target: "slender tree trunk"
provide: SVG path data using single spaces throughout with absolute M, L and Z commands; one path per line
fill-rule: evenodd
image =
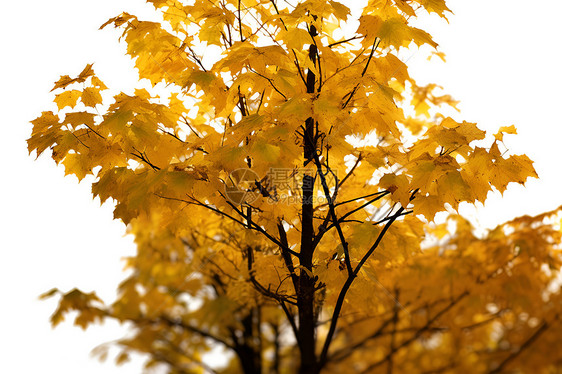
M 261 358 L 262 350 L 258 343 L 257 345 L 257 340 L 261 338 L 259 327 L 259 310 L 255 308 L 250 311 L 250 313 L 242 320 L 243 332 L 243 341 L 236 348 L 236 352 L 239 358 L 242 368 L 244 374 L 262 374 L 262 362 Z
M 301 357 L 301 363 L 299 371 L 300 374 L 312 374 L 316 373 L 317 361 L 315 351 L 316 340 L 315 333 L 314 297 L 314 281 L 307 273 L 303 271 L 300 276 L 298 301 L 299 317 L 299 346 Z M 303 267 L 308 268 L 304 263 Z
M 276 324 L 271 324 L 271 327 L 273 331 L 274 337 L 273 341 L 274 349 L 274 357 L 271 369 L 272 374 L 280 374 L 281 362 L 281 348 L 280 335 L 279 326 Z
M 260 355 L 260 352 L 257 352 L 247 345 L 241 345 L 237 350 L 237 354 L 241 364 L 242 368 L 244 374 L 261 374 L 262 372 L 261 367 L 258 363 L 256 359 L 256 355 Z
M 299 346 L 301 357 L 301 362 L 299 370 L 299 374 L 313 374 L 317 372 L 317 359 L 315 351 L 316 339 L 315 333 L 316 323 L 314 309 L 314 302 L 315 282 L 312 276 L 312 268 L 314 247 L 313 243 L 314 237 L 313 214 L 314 204 L 313 200 L 314 194 L 314 174 L 310 172 L 304 174 L 302 190 L 302 220 L 300 265 L 308 271 L 301 270 L 299 278 L 299 284 L 297 304 L 299 319 L 298 333 L 299 337 Z M 313 161 L 316 150 L 314 121 L 312 117 L 306 120 L 303 134 L 304 152 L 304 167 L 308 166 Z M 310 69 L 307 73 L 307 93 L 315 93 L 316 76 Z M 309 56 L 313 63 L 316 63 L 317 50 L 315 45 L 310 45 Z M 311 25 L 310 32 L 313 37 L 317 35 L 316 29 Z

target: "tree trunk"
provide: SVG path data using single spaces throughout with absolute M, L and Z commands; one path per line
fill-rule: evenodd
M 298 338 L 301 360 L 299 374 L 313 374 L 317 372 L 317 359 L 315 351 L 316 340 L 315 331 L 316 323 L 314 309 L 315 282 L 312 276 L 314 228 L 313 224 L 314 194 L 314 183 L 315 179 L 313 173 L 305 173 L 303 178 L 302 195 L 302 224 L 301 241 L 300 264 L 307 271 L 300 269 L 299 284 L 297 304 L 299 317 Z M 312 117 L 306 120 L 303 134 L 304 154 L 304 163 L 305 167 L 314 160 L 314 152 L 316 152 L 314 120 Z M 307 73 L 307 93 L 315 93 L 316 76 L 310 69 Z M 317 55 L 316 45 L 312 44 L 309 49 L 309 57 L 315 64 Z M 317 35 L 316 29 L 311 25 L 310 32 L 312 37 Z
M 262 374 L 262 348 L 258 341 L 261 340 L 261 331 L 260 327 L 261 321 L 259 308 L 253 308 L 247 316 L 242 321 L 243 331 L 242 329 L 243 336 L 242 341 L 237 345 L 235 350 L 241 363 L 242 369 L 244 374 Z

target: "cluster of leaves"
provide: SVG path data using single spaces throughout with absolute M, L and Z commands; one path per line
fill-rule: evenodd
M 435 94 L 436 85 L 419 86 L 396 54 L 409 45 L 437 47 L 430 35 L 410 23 L 422 11 L 445 17 L 449 10 L 443 0 L 367 1 L 355 31 L 349 31 L 351 9 L 333 0 L 306 0 L 295 5 L 271 0 L 191 0 L 150 0 L 163 21 L 150 23 L 125 12 L 102 25 L 119 28 L 141 79 L 169 88 L 170 98 L 161 98 L 144 89 L 104 99 L 105 86 L 89 64 L 75 79 L 64 75 L 54 86 L 59 113 L 45 112 L 34 121 L 28 151 L 52 150 L 52 158 L 80 179 L 93 175 L 92 195 L 115 201 L 115 217 L 122 220 L 136 239 L 137 255 L 127 260 L 132 273 L 119 287 L 118 300 L 106 305 L 94 295 L 75 290 L 64 294 L 52 322 L 57 325 L 71 309 L 79 312 L 76 323 L 82 327 L 106 317 L 134 323 L 135 335 L 119 342 L 124 349 L 118 360 L 123 362 L 132 350 L 149 354 L 148 365 L 167 364 L 171 373 L 211 372 L 280 373 L 377 372 L 383 365 L 390 372 L 476 372 L 499 371 L 510 365 L 549 369 L 561 358 L 554 352 L 547 360 L 527 349 L 539 337 L 546 348 L 556 337 L 560 294 L 551 288 L 561 263 L 557 245 L 561 233 L 543 217 L 523 217 L 498 227 L 483 238 L 476 238 L 468 221 L 452 214 L 455 231 L 429 225 L 439 211 L 456 211 L 462 202 L 484 202 L 490 190 L 504 191 L 510 182 L 522 183 L 537 174 L 526 155 L 506 155 L 499 149 L 505 133 L 515 133 L 514 127 L 501 128 L 492 140 L 474 124 L 435 114 L 440 107 L 457 105 L 450 96 Z M 202 357 L 217 345 L 232 353 L 225 367 L 210 367 Z M 439 246 L 422 250 L 422 244 L 432 234 L 442 238 Z M 251 170 L 252 179 L 240 180 L 236 170 Z M 284 183 L 278 183 L 271 171 L 286 171 Z M 234 187 L 244 194 L 237 200 L 228 195 Z

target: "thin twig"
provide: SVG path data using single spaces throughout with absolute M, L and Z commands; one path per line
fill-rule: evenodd
M 431 325 L 447 312 L 460 301 L 470 293 L 467 291 L 465 291 L 455 298 L 445 307 L 441 310 L 433 317 L 428 320 L 425 325 L 420 328 L 413 336 L 408 339 L 404 341 L 399 345 L 390 351 L 385 357 L 378 361 L 372 364 L 360 373 L 362 374 L 366 374 L 370 372 L 375 368 L 387 361 L 388 357 L 392 355 L 403 348 L 407 346 L 417 339 L 426 331 L 431 327 Z
M 328 351 L 336 329 L 338 320 L 347 292 L 363 266 L 373 253 L 378 247 L 384 236 L 392 224 L 402 213 L 405 207 L 401 207 L 385 225 L 368 251 L 367 251 L 346 281 L 342 287 L 338 296 L 333 312 L 329 330 L 326 337 L 319 360 L 319 367 L 321 368 L 326 364 Z M 411 196 L 409 201 L 413 200 L 418 190 L 415 190 Z
M 381 191 L 374 193 L 358 197 L 341 202 L 335 204 L 336 207 L 342 205 L 352 202 L 358 201 L 359 200 L 368 198 L 373 196 L 382 195 L 380 194 L 385 195 L 389 193 L 389 192 L 385 190 L 386 191 Z
M 364 68 L 361 74 L 361 78 L 363 78 L 366 73 L 375 51 L 379 44 L 381 39 L 377 38 L 376 37 L 372 47 L 372 48 Z M 346 108 L 349 103 L 352 99 L 356 92 L 360 84 L 361 83 L 357 83 L 353 90 L 348 94 L 349 96 L 346 102 L 345 103 L 342 107 L 342 109 Z
M 280 94 L 286 101 L 287 99 L 287 98 L 274 84 L 272 80 L 268 77 L 267 77 L 253 69 L 254 68 L 249 67 L 249 70 L 255 74 L 267 80 L 276 92 Z M 261 107 L 261 102 L 260 105 Z
M 519 348 L 519 349 L 508 356 L 494 369 L 488 372 L 492 374 L 500 373 L 509 363 L 515 359 L 526 349 L 535 341 L 539 338 L 539 336 L 547 330 L 550 326 L 547 321 L 543 321 L 543 322 L 535 332 L 530 336 L 526 340 Z
M 332 43 L 328 44 L 328 47 L 331 48 L 337 45 L 358 39 L 365 37 L 363 36 L 356 36 L 349 38 Z
M 244 42 L 244 40 L 242 28 L 241 11 L 241 0 L 238 0 L 238 21 L 239 25 L 240 41 L 243 42 Z

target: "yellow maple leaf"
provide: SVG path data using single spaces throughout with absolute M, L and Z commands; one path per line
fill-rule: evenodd
M 88 64 L 76 78 L 72 78 L 67 75 L 62 76 L 55 84 L 52 91 L 58 88 L 64 88 L 73 83 L 81 83 L 85 82 L 88 77 L 94 76 L 94 72 L 92 68 L 93 64 Z
M 84 89 L 84 90 L 81 97 L 81 102 L 86 106 L 90 107 L 94 107 L 97 105 L 102 103 L 102 97 L 100 93 L 99 94 L 100 88 L 98 87 L 88 87 Z
M 311 44 L 313 41 L 308 31 L 300 28 L 292 28 L 287 31 L 279 35 L 282 41 L 283 40 L 287 48 L 291 49 L 302 50 L 304 44 Z
M 423 215 L 428 221 L 432 221 L 436 213 L 444 210 L 444 203 L 438 196 L 430 195 L 425 196 L 417 196 L 414 200 L 414 213 Z
M 91 166 L 90 168 L 91 161 L 87 155 L 80 154 L 76 153 L 68 153 L 62 162 L 65 167 L 65 175 L 72 174 L 76 175 L 76 176 L 80 182 L 86 175 L 91 173 Z
M 55 99 L 54 100 L 57 105 L 58 109 L 61 110 L 68 106 L 72 108 L 76 105 L 77 101 L 81 96 L 82 92 L 78 90 L 68 90 L 70 91 L 65 91 L 60 94 L 56 95 Z
M 384 189 L 390 191 L 393 200 L 400 203 L 403 207 L 407 207 L 409 204 L 410 193 L 409 195 L 410 188 L 410 184 L 409 180 L 406 175 L 402 174 L 397 175 L 395 174 L 386 174 L 379 180 L 379 186 Z
M 501 142 L 503 139 L 504 134 L 517 134 L 517 130 L 515 126 L 513 125 L 509 125 L 511 126 L 502 126 L 494 136 L 496 140 Z

